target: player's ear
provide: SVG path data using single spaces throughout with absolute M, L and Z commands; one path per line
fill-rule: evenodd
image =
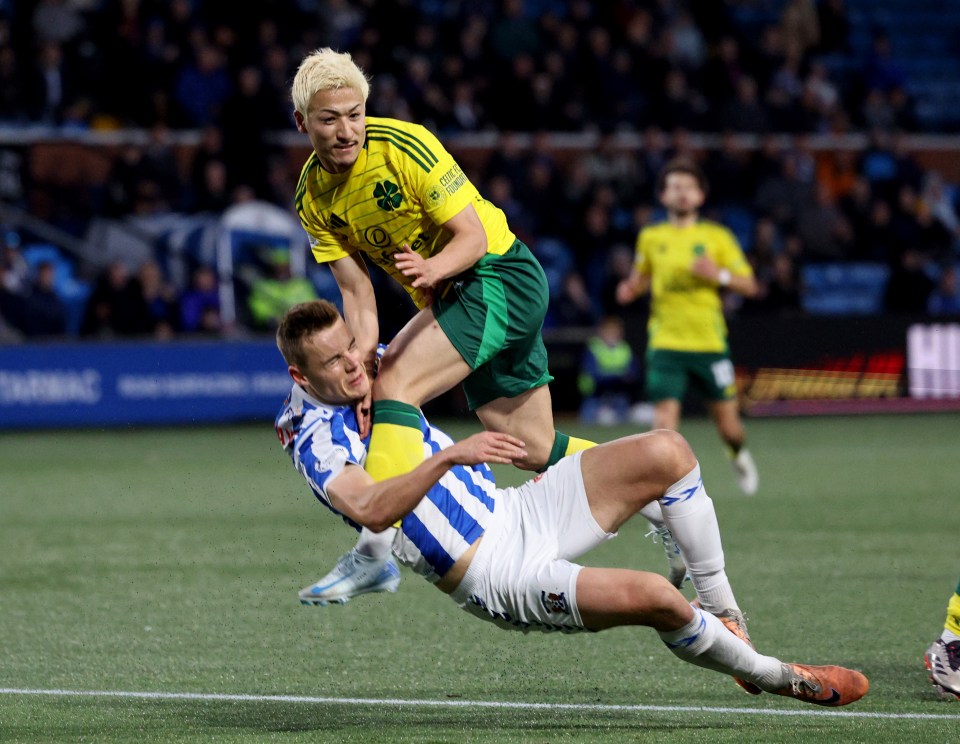
M 298 111 L 294 110 L 293 114 L 296 125 L 298 131 L 302 133 L 306 133 L 305 120 L 304 116 Z
M 295 383 L 302 387 L 309 383 L 306 378 L 296 365 L 288 365 L 288 373 Z

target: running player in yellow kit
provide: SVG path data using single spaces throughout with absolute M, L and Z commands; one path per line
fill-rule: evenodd
M 695 163 L 677 159 L 667 164 L 659 175 L 658 193 L 667 213 L 667 221 L 642 228 L 637 238 L 635 264 L 631 274 L 618 285 L 616 294 L 619 304 L 628 304 L 647 291 L 651 292 L 646 381 L 648 400 L 655 405 L 653 428 L 679 429 L 681 407 L 688 385 L 696 385 L 707 399 L 709 412 L 728 451 L 740 487 L 747 495 L 757 492 L 758 474 L 752 457 L 745 445 L 745 435 L 737 403 L 734 370 L 729 354 L 726 323 L 723 317 L 721 291 L 733 291 L 750 298 L 758 291 L 753 272 L 732 232 L 718 223 L 700 219 L 699 211 L 705 201 L 707 188 L 703 174 Z

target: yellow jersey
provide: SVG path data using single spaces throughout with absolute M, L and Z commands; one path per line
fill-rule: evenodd
M 441 225 L 472 202 L 486 231 L 488 252 L 502 256 L 516 240 L 501 209 L 484 199 L 436 137 L 423 126 L 389 118 L 367 117 L 365 142 L 357 161 L 348 172 L 333 175 L 322 168 L 315 152 L 310 155 L 302 169 L 295 196 L 295 205 L 302 224 L 309 236 L 313 254 L 318 263 L 334 261 L 360 250 L 404 287 L 418 308 L 424 307 L 423 291 L 409 286 L 412 280 L 397 270 L 393 258 L 405 243 L 426 259 L 441 251 L 453 235 Z
M 752 276 L 753 272 L 732 232 L 724 226 L 711 221 L 702 220 L 690 226 L 678 227 L 667 222 L 648 226 L 640 231 L 636 244 L 635 266 L 639 273 L 648 275 L 651 280 L 651 306 L 648 327 L 648 348 L 698 352 L 727 352 L 727 331 L 718 287 L 712 282 L 695 276 L 691 271 L 692 263 L 701 256 L 709 257 L 718 266 L 738 276 Z

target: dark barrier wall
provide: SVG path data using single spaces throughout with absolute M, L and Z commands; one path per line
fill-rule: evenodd
M 272 339 L 246 342 L 28 345 L 0 347 L 0 428 L 213 423 L 246 420 L 272 420 L 292 384 Z M 752 415 L 868 412 L 888 410 L 944 410 L 960 408 L 960 322 L 935 324 L 926 319 L 880 317 L 860 318 L 811 317 L 790 319 L 740 318 L 731 323 L 730 336 L 743 408 Z M 565 338 L 546 336 L 555 381 L 551 387 L 557 413 L 574 412 L 580 404 L 575 381 L 584 339 L 570 335 Z M 427 406 L 428 415 L 468 414 L 459 391 L 453 391 Z M 644 318 L 639 316 L 628 324 L 630 339 L 642 356 Z
M 182 423 L 207 423 L 274 418 L 292 384 L 274 342 L 228 343 L 155 343 L 40 345 L 0 347 L 0 426 L 21 428 Z

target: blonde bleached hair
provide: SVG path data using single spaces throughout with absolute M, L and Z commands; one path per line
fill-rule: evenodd
M 291 89 L 291 97 L 295 110 L 307 119 L 309 105 L 312 98 L 318 91 L 345 88 L 359 91 L 365 103 L 369 95 L 370 83 L 364 72 L 353 60 L 349 53 L 336 51 L 328 47 L 324 47 L 313 52 L 304 58 L 295 75 Z

